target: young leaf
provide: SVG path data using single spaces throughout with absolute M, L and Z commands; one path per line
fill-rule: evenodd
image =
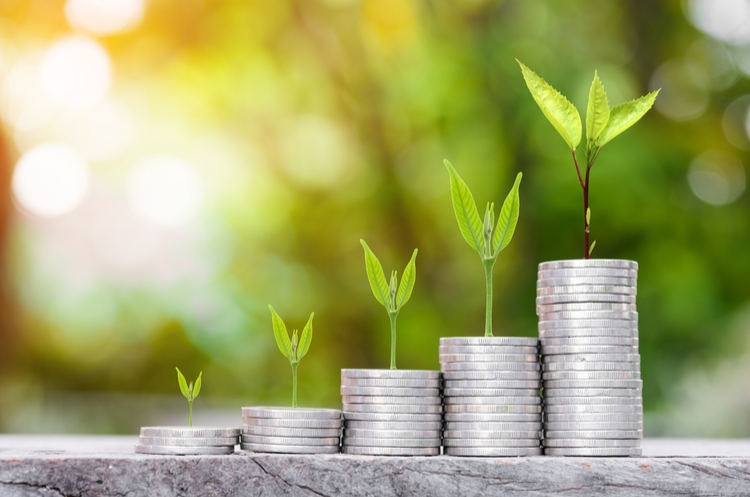
M 521 62 L 516 59 L 520 66 L 527 85 L 533 97 L 546 117 L 563 138 L 571 150 L 575 150 L 580 143 L 582 131 L 580 116 L 576 108 L 563 96 Z
M 202 372 L 200 372 L 198 377 L 195 383 L 192 393 L 192 399 L 194 399 L 199 395 L 201 387 L 201 382 Z
M 373 293 L 375 297 L 386 309 L 390 309 L 391 305 L 390 301 L 388 285 L 380 262 L 363 239 L 360 240 L 365 252 L 366 269 L 369 282 Z
M 412 292 L 415 285 L 416 275 L 416 269 L 415 260 L 419 249 L 415 249 L 411 259 L 404 270 L 396 298 L 396 310 L 399 311 L 404 304 L 407 303 L 410 298 Z
M 269 304 L 269 308 L 272 314 L 273 329 L 277 344 L 280 350 L 290 361 L 294 360 L 291 342 L 285 325 L 282 319 L 278 315 L 273 307 Z
M 606 125 L 610 114 L 607 97 L 602 84 L 598 77 L 598 75 L 595 70 L 595 76 L 590 89 L 586 119 L 586 129 L 588 146 L 596 140 Z
M 660 90 L 657 90 L 638 99 L 620 104 L 612 108 L 610 112 L 609 120 L 601 134 L 599 141 L 601 146 L 605 145 L 615 137 L 636 123 L 652 106 Z
M 467 243 L 479 253 L 482 258 L 484 255 L 484 242 L 482 232 L 482 222 L 479 217 L 474 199 L 467 185 L 460 177 L 450 162 L 444 159 L 444 163 L 447 168 L 450 175 L 451 195 L 455 214 L 462 234 Z
M 308 351 L 312 340 L 313 334 L 313 328 L 312 323 L 314 315 L 314 311 L 310 316 L 302 332 L 298 349 L 297 357 L 297 361 L 304 357 Z
M 178 382 L 181 392 L 185 398 L 190 399 L 189 395 L 190 395 L 187 383 L 185 379 L 185 378 L 177 367 L 176 368 L 178 376 Z
M 588 225 L 590 224 L 591 214 L 591 210 L 592 209 L 588 208 L 586 214 L 586 224 Z
M 513 236 L 517 223 L 520 211 L 520 203 L 519 188 L 522 177 L 522 173 L 518 173 L 514 184 L 503 204 L 493 238 L 493 255 L 494 257 L 509 244 Z
M 589 255 L 590 257 L 592 253 L 596 244 L 596 240 L 594 240 L 591 245 L 589 249 Z

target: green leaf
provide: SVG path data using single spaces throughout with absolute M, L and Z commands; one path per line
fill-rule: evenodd
M 482 222 L 480 219 L 473 196 L 465 182 L 460 177 L 450 162 L 444 159 L 444 163 L 450 173 L 451 195 L 455 214 L 462 234 L 467 243 L 479 253 L 483 258 L 484 252 L 484 242 L 482 232 Z
M 389 288 L 380 262 L 363 239 L 359 240 L 364 248 L 367 275 L 373 293 L 375 297 L 386 309 L 390 310 L 390 306 Z
M 310 316 L 307 323 L 304 328 L 301 336 L 300 343 L 298 348 L 297 361 L 304 357 L 308 351 L 313 337 L 313 328 L 312 323 L 314 315 L 314 311 Z
M 520 202 L 519 189 L 522 178 L 522 173 L 518 173 L 514 184 L 503 204 L 493 238 L 493 257 L 496 257 L 510 242 L 513 236 L 517 223 L 520 212 Z
M 602 84 L 599 79 L 595 70 L 595 76 L 590 89 L 586 119 L 586 129 L 588 146 L 590 147 L 600 134 L 605 127 L 609 118 L 610 112 L 607 97 Z
M 589 251 L 589 255 L 590 257 L 592 253 L 596 244 L 596 240 L 594 240 L 590 246 Z
M 185 378 L 177 367 L 176 368 L 178 376 L 178 382 L 181 392 L 185 398 L 189 399 L 189 391 L 187 383 L 185 379 Z
M 292 349 L 292 345 L 285 325 L 282 319 L 278 315 L 273 307 L 269 304 L 269 308 L 272 313 L 273 329 L 277 344 L 280 350 L 290 361 L 294 360 Z
M 588 225 L 590 224 L 591 214 L 591 210 L 592 209 L 588 208 L 586 214 L 586 224 Z
M 527 85 L 533 97 L 546 117 L 563 138 L 571 150 L 575 150 L 580 142 L 582 131 L 580 116 L 576 108 L 563 96 L 521 62 L 516 59 L 520 66 Z
M 612 108 L 610 112 L 609 120 L 601 134 L 599 141 L 601 147 L 607 143 L 641 119 L 652 106 L 660 90 L 657 90 L 638 99 L 620 104 Z
M 396 300 L 397 304 L 396 309 L 398 312 L 404 304 L 408 302 L 414 288 L 416 279 L 416 260 L 418 249 L 415 249 L 412 256 L 403 273 L 400 285 L 399 286 Z
M 195 383 L 192 394 L 192 399 L 194 399 L 199 395 L 201 387 L 201 384 L 202 372 L 200 372 L 198 377 Z

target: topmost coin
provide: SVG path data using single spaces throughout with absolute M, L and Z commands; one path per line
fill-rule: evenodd
M 231 437 L 237 437 L 241 434 L 239 428 L 198 427 L 193 427 L 166 426 L 162 427 L 142 427 L 139 434 L 143 437 L 156 437 L 179 438 L 208 438 Z
M 341 419 L 341 411 L 334 409 L 298 408 L 266 407 L 242 407 L 242 417 L 266 418 L 283 419 Z
M 567 269 L 561 269 L 541 271 L 538 272 L 538 278 L 542 279 L 572 277 L 607 277 L 630 278 L 637 279 L 637 271 L 626 269 L 604 268 L 569 268 Z
M 545 262 L 539 264 L 539 271 L 570 268 L 614 268 L 638 270 L 638 263 L 634 261 L 615 259 L 575 259 L 573 260 L 565 260 Z
M 416 379 L 440 379 L 440 371 L 422 370 L 400 370 L 378 369 L 341 369 L 342 378 L 375 378 Z
M 534 347 L 538 346 L 538 338 L 522 337 L 447 337 L 445 338 L 440 338 L 440 346 L 450 345 L 469 346 L 511 346 Z

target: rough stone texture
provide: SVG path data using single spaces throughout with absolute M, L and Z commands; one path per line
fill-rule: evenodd
M 255 496 L 390 496 L 423 495 L 432 497 L 545 495 L 550 494 L 597 496 L 691 495 L 700 496 L 750 495 L 750 440 L 736 441 L 644 441 L 645 458 L 568 458 L 546 457 L 512 458 L 459 458 L 447 457 L 401 458 L 354 456 L 292 456 L 242 453 L 231 456 L 186 457 L 137 455 L 132 452 L 136 437 L 40 437 L 0 436 L 0 497 L 38 496 L 201 496 L 210 495 Z M 657 457 L 653 455 L 673 455 L 678 457 Z

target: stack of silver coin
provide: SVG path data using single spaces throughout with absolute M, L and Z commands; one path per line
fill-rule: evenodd
M 135 447 L 135 452 L 142 454 L 177 455 L 222 455 L 235 453 L 235 446 L 239 441 L 240 430 L 236 428 L 190 427 L 145 427 L 140 430 L 139 442 Z
M 440 451 L 442 427 L 442 400 L 440 396 L 440 371 L 405 370 L 344 369 L 342 375 L 343 414 L 345 423 L 342 452 L 348 454 L 404 456 L 427 456 L 438 455 Z
M 591 259 L 548 262 L 539 265 L 537 292 L 537 309 L 542 357 L 545 435 L 543 442 L 546 455 L 577 456 L 640 456 L 643 424 L 642 385 L 638 347 L 638 314 L 636 310 L 637 262 L 621 260 Z
M 340 452 L 340 439 L 343 422 L 340 410 L 330 409 L 263 407 L 242 407 L 243 421 L 241 443 L 241 449 L 255 452 L 297 454 L 334 454 Z
M 541 385 L 538 343 L 537 338 L 503 337 L 465 337 L 461 338 L 441 338 L 439 352 L 444 384 L 445 419 L 443 441 L 445 454 L 456 456 L 523 456 L 542 455 L 540 444 L 542 425 L 540 389 Z

